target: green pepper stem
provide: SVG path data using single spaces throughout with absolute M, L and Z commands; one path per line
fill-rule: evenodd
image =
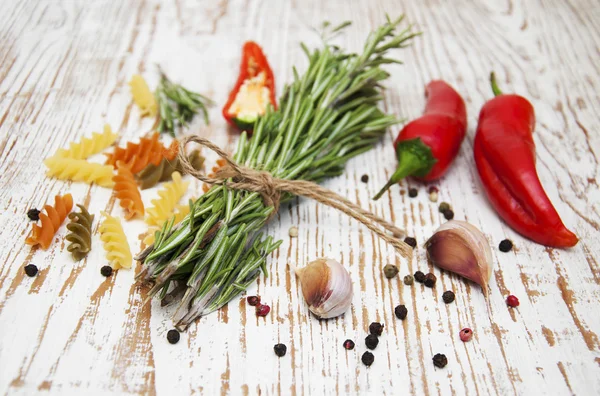
M 385 185 L 375 196 L 372 200 L 378 200 L 392 185 L 397 183 L 404 178 L 408 176 L 413 176 L 422 177 L 428 174 L 437 161 L 434 157 L 429 146 L 425 145 L 419 138 L 399 142 L 396 149 L 398 160 L 398 167 L 390 179 Z
M 496 77 L 494 72 L 491 72 L 490 75 L 490 81 L 492 90 L 494 94 L 494 96 L 498 96 L 503 94 L 499 87 L 498 88 Z

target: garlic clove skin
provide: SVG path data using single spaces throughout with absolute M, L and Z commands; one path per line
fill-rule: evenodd
M 493 266 L 491 248 L 484 234 L 474 226 L 464 221 L 452 220 L 447 222 L 437 229 L 434 234 L 425 244 L 428 259 L 437 266 L 448 271 L 458 274 L 480 285 L 487 297 L 488 289 L 488 284 L 492 274 Z
M 296 269 L 296 274 L 300 281 L 304 298 L 309 306 L 309 310 L 318 317 L 323 319 L 336 317 L 341 315 L 348 309 L 351 304 L 353 293 L 351 278 L 347 270 L 338 262 L 334 260 L 325 258 L 320 258 L 311 262 L 304 268 Z

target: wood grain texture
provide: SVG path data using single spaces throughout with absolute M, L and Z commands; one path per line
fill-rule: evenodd
M 475 1 L 404 0 L 303 1 L 181 0 L 164 1 L 4 0 L 0 20 L 0 390 L 4 394 L 64 393 L 165 394 L 272 394 L 391 393 L 492 395 L 517 394 L 598 394 L 600 390 L 600 315 L 600 253 L 599 126 L 600 102 L 600 7 L 595 0 L 495 0 Z M 428 265 L 422 246 L 408 264 L 358 223 L 314 202 L 299 200 L 283 207 L 266 231 L 285 242 L 269 261 L 270 278 L 260 278 L 248 292 L 260 294 L 274 308 L 266 318 L 257 318 L 241 298 L 193 325 L 175 347 L 166 342 L 172 310 L 142 303 L 146 293 L 133 284 L 135 270 L 121 271 L 107 280 L 98 273 L 105 261 L 95 224 L 91 254 L 75 264 L 66 250 L 63 226 L 49 251 L 35 250 L 22 243 L 30 227 L 24 212 L 69 191 L 77 203 L 85 202 L 98 220 L 101 209 L 122 216 L 108 189 L 46 179 L 41 160 L 69 142 L 110 123 L 124 141 L 142 136 L 152 125 L 133 107 L 126 82 L 134 72 L 144 74 L 152 87 L 157 81 L 154 64 L 161 64 L 171 77 L 223 104 L 235 77 L 242 43 L 249 38 L 261 43 L 271 62 L 280 91 L 295 64 L 301 71 L 307 64 L 297 43 L 320 44 L 311 29 L 323 20 L 355 22 L 337 42 L 358 51 L 369 31 L 384 21 L 385 13 L 403 14 L 425 34 L 400 55 L 406 65 L 392 67 L 385 102 L 386 111 L 411 119 L 419 115 L 424 107 L 423 88 L 430 79 L 443 78 L 464 94 L 469 114 L 469 132 L 451 172 L 438 182 L 440 200 L 452 203 L 457 219 L 466 219 L 482 229 L 494 247 L 495 270 L 487 303 L 478 287 Z M 579 235 L 581 242 L 571 250 L 549 249 L 524 240 L 499 220 L 482 194 L 471 154 L 478 109 L 492 96 L 486 78 L 494 68 L 504 89 L 531 98 L 539 122 L 535 134 L 540 178 L 565 223 Z M 350 162 L 346 173 L 325 185 L 405 228 L 421 245 L 444 220 L 428 199 L 425 186 L 409 179 L 377 202 L 369 200 L 396 167 L 391 142 L 397 130 L 393 128 L 376 149 Z M 341 318 L 321 322 L 309 315 L 296 280 L 290 270 L 322 255 L 338 259 L 350 269 L 355 293 L 351 311 Z M 401 266 L 400 276 L 419 270 L 433 270 L 439 278 L 434 290 L 382 278 L 382 267 L 389 262 Z M 215 107 L 211 111 L 211 127 L 194 124 L 191 129 L 231 149 L 236 141 Z M 387 325 L 370 369 L 359 363 L 369 322 L 377 320 Z M 130 245 L 137 253 L 145 226 L 141 220 L 124 223 Z M 450 363 L 444 370 L 435 369 L 430 360 L 435 353 L 445 353 Z M 503 255 L 495 247 L 505 237 L 513 240 L 517 249 Z M 511 292 L 522 300 L 519 309 L 507 310 L 503 298 Z M 406 321 L 396 320 L 392 309 L 403 302 L 410 312 Z M 34 263 L 42 270 L 34 280 L 23 275 L 23 265 Z M 467 326 L 474 330 L 474 340 L 463 345 L 457 331 Z M 288 344 L 288 355 L 278 359 L 271 350 L 276 342 Z M 443 305 L 440 295 L 447 289 L 456 291 L 456 303 Z M 341 348 L 346 337 L 357 341 L 354 352 Z M 421 191 L 415 199 L 399 192 L 413 186 Z M 142 192 L 146 205 L 156 196 L 156 188 Z M 288 238 L 289 226 L 298 225 L 298 238 Z M 198 195 L 202 187 L 195 184 L 190 195 Z M 371 177 L 366 185 L 359 180 L 364 173 Z

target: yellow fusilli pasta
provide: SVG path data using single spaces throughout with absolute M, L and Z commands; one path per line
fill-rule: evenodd
M 47 176 L 57 178 L 63 180 L 68 180 L 84 182 L 90 184 L 94 183 L 104 187 L 112 187 L 114 184 L 113 179 L 113 167 L 109 165 L 104 165 L 96 163 L 92 163 L 85 160 L 81 160 L 68 158 L 51 157 L 43 161 L 48 168 Z
M 177 224 L 183 220 L 190 212 L 190 205 L 177 205 L 174 215 L 167 220 L 169 221 L 174 217 L 173 225 Z M 164 222 L 157 226 L 150 226 L 146 235 L 143 241 L 144 244 L 149 245 L 153 244 L 155 240 L 155 233 L 161 229 L 164 223 Z
M 120 221 L 118 218 L 109 215 L 105 212 L 101 212 L 106 218 L 99 227 L 100 237 L 103 243 L 104 248 L 106 252 L 106 256 L 110 263 L 113 269 L 126 268 L 131 268 L 132 264 L 132 256 L 128 242 Z
M 55 157 L 77 159 L 82 160 L 99 153 L 113 144 L 116 140 L 118 135 L 112 131 L 111 127 L 107 124 L 105 124 L 103 133 L 94 132 L 90 138 L 84 137 L 78 142 L 71 142 L 68 149 L 60 149 L 56 152 Z
M 150 90 L 144 78 L 140 75 L 133 75 L 129 83 L 133 99 L 136 104 L 140 109 L 142 116 L 148 116 L 152 117 L 156 116 L 158 108 L 156 98 Z
M 177 204 L 187 190 L 189 182 L 183 182 L 179 172 L 173 172 L 172 177 L 172 181 L 164 184 L 164 188 L 158 191 L 159 198 L 151 201 L 154 206 L 148 209 L 147 211 L 146 223 L 151 226 L 160 226 L 173 215 L 173 212 Z

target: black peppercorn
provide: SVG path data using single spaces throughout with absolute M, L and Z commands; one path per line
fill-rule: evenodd
M 413 248 L 415 248 L 417 245 L 416 239 L 412 237 L 406 237 L 404 240 L 404 242 Z
M 261 301 L 260 296 L 248 296 L 247 299 L 248 304 L 251 306 L 257 306 Z
M 286 355 L 287 349 L 286 345 L 281 343 L 279 343 L 273 346 L 273 348 L 275 353 L 278 357 L 282 357 Z
M 374 356 L 371 352 L 367 351 L 362 355 L 361 359 L 364 365 L 365 364 L 366 366 L 370 366 L 373 364 L 374 360 Z
M 445 219 L 448 220 L 452 220 L 454 217 L 454 212 L 450 209 L 449 209 L 443 212 L 443 214 Z
M 413 198 L 417 196 L 418 194 L 418 190 L 415 188 L 410 188 L 408 191 L 408 193 L 409 197 Z
M 437 280 L 436 276 L 432 273 L 428 273 L 425 277 L 425 278 L 424 282 L 425 286 L 432 288 L 434 287 Z
M 383 267 L 385 268 L 383 270 L 386 277 L 386 278 L 390 279 L 395 277 L 399 271 L 397 267 L 394 265 L 389 264 Z
M 368 348 L 372 350 L 376 348 L 379 342 L 379 340 L 377 336 L 373 334 L 369 334 L 365 339 L 365 343 L 367 347 Z
M 36 276 L 37 272 L 38 274 L 38 269 L 36 265 L 32 264 L 30 264 L 26 266 L 25 265 L 24 270 L 27 276 L 32 277 Z
M 398 305 L 395 309 L 395 314 L 400 320 L 404 320 L 407 316 L 408 311 L 405 305 Z
M 106 277 L 110 277 L 112 274 L 113 270 L 111 266 L 103 266 L 101 269 L 101 274 Z
M 40 212 L 38 209 L 34 208 L 33 208 L 29 210 L 28 209 L 27 215 L 30 220 L 34 221 L 38 221 Z
M 353 350 L 355 346 L 355 344 L 352 340 L 348 339 L 344 341 L 343 345 L 346 350 Z
M 384 328 L 384 325 L 378 322 L 374 322 L 370 324 L 369 329 L 370 334 L 376 335 L 377 336 L 381 336 Z
M 502 241 L 501 241 L 499 245 L 499 250 L 503 252 L 507 252 L 511 250 L 513 248 L 513 244 L 511 240 L 506 239 Z
M 180 338 L 180 332 L 175 329 L 171 329 L 173 330 L 169 330 L 167 334 L 167 339 L 170 344 L 175 344 L 179 342 Z
M 444 368 L 447 364 L 448 363 L 447 358 L 444 354 L 439 354 L 439 353 L 433 356 L 433 363 L 435 367 L 442 368 Z
M 362 175 L 361 180 L 363 183 L 367 183 L 369 180 L 369 176 L 367 174 L 363 174 L 365 175 Z
M 403 280 L 405 285 L 409 285 L 409 286 L 413 284 L 414 282 L 414 277 L 411 275 L 406 275 Z
M 442 296 L 443 301 L 447 304 L 452 303 L 455 299 L 455 294 L 451 291 L 445 291 Z
M 439 212 L 442 213 L 446 212 L 446 211 L 451 209 L 450 205 L 446 202 L 441 202 L 439 206 Z
M 423 283 L 425 280 L 425 275 L 424 273 L 420 271 L 416 271 L 414 275 L 414 280 L 415 280 L 420 283 Z

